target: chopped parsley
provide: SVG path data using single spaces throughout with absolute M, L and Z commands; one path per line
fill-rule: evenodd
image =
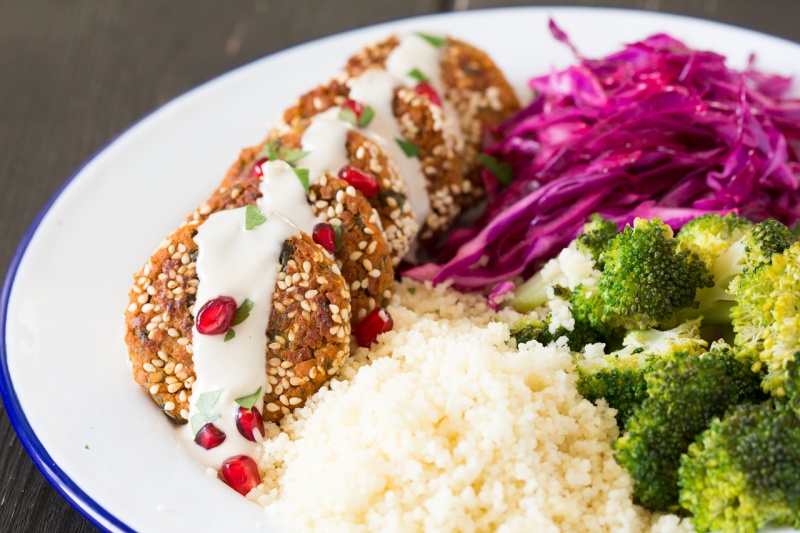
M 418 81 L 419 82 L 425 82 L 429 81 L 429 78 L 423 73 L 419 70 L 415 68 L 409 72 L 408 76 Z
M 255 393 L 244 397 L 238 398 L 234 400 L 238 405 L 247 409 L 251 409 L 255 404 L 259 398 L 261 393 L 262 388 L 260 386 Z
M 342 108 L 337 117 L 341 120 L 362 128 L 368 126 L 374 116 L 374 109 L 370 106 L 366 106 L 358 117 L 353 110 L 349 108 Z
M 267 221 L 267 218 L 261 210 L 261 209 L 255 206 L 251 205 L 247 205 L 245 208 L 245 230 L 251 230 Z
M 513 178 L 513 169 L 512 165 L 506 162 L 500 162 L 494 157 L 484 153 L 478 154 L 478 159 L 483 166 L 502 184 L 505 186 L 509 186 Z
M 420 32 L 416 32 L 416 35 L 420 37 L 425 40 L 433 46 L 439 48 L 443 47 L 447 42 L 446 38 L 439 37 L 427 34 Z
M 278 149 L 278 156 L 286 162 L 291 165 L 304 157 L 311 152 L 306 151 L 291 149 L 282 147 Z
M 200 413 L 193 415 L 190 421 L 193 433 L 195 434 L 206 424 L 214 421 L 220 417 L 219 413 L 211 415 L 211 411 L 216 404 L 223 391 L 219 390 L 207 392 L 200 395 L 196 404 L 196 408 Z
M 420 148 L 414 144 L 404 140 L 397 138 L 396 137 L 396 141 L 405 154 L 409 158 L 418 156 Z
M 231 327 L 240 324 L 249 317 L 250 312 L 254 306 L 254 302 L 249 299 L 245 299 L 243 303 L 238 306 L 231 323 Z
M 295 168 L 294 171 L 301 183 L 307 195 L 309 192 L 309 170 L 305 168 Z

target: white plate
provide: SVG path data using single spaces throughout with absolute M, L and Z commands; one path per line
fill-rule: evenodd
M 547 20 L 552 15 L 583 53 L 594 58 L 654 32 L 666 31 L 693 46 L 725 53 L 732 65 L 742 68 L 751 52 L 757 53 L 759 68 L 791 76 L 800 65 L 800 46 L 766 35 L 699 20 L 641 12 L 576 8 L 522 8 L 445 14 L 395 22 L 354 31 L 299 46 L 244 66 L 181 96 L 137 123 L 84 165 L 47 206 L 28 231 L 11 263 L 0 300 L 0 325 L 5 342 L 0 348 L 0 384 L 6 409 L 22 441 L 39 468 L 68 500 L 99 526 L 113 531 L 244 531 L 273 529 L 262 510 L 209 476 L 184 452 L 167 420 L 133 382 L 126 361 L 123 318 L 131 276 L 163 238 L 215 187 L 242 147 L 258 143 L 266 133 L 266 124 L 302 93 L 328 78 L 362 45 L 397 31 L 449 32 L 487 50 L 518 88 L 529 78 L 573 61 L 568 49 L 549 36 Z

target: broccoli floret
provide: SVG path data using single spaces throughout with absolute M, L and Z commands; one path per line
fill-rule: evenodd
M 767 219 L 760 223 L 748 226 L 743 223 L 737 225 L 738 229 L 729 233 L 731 237 L 742 231 L 742 235 L 722 252 L 717 251 L 719 247 L 713 248 L 715 255 L 709 264 L 714 283 L 713 287 L 699 289 L 696 296 L 700 304 L 698 308 L 683 310 L 679 314 L 680 319 L 694 318 L 703 315 L 705 324 L 729 324 L 731 320 L 730 312 L 735 303 L 735 293 L 742 274 L 756 270 L 759 266 L 770 263 L 773 254 L 782 252 L 792 244 L 792 237 L 788 229 L 775 219 Z M 745 220 L 728 215 L 719 218 L 718 225 L 722 225 L 724 220 L 730 218 L 729 224 L 734 226 L 735 220 Z M 713 226 L 712 217 L 708 217 L 707 226 Z M 714 255 L 707 251 L 707 255 Z
M 576 287 L 572 292 L 572 298 L 571 300 L 573 316 L 577 324 L 584 324 L 598 332 L 607 339 L 612 339 L 618 336 L 619 332 L 614 330 L 604 322 L 604 307 L 602 298 L 599 290 L 597 286 L 590 287 L 582 284 Z
M 792 410 L 777 401 L 758 404 L 745 404 L 734 407 L 721 419 L 715 419 L 681 459 L 679 473 L 680 505 L 693 514 L 691 521 L 698 532 L 718 531 L 746 533 L 754 533 L 767 525 L 800 527 L 800 420 Z
M 740 240 L 753 225 L 751 221 L 730 213 L 724 216 L 716 214 L 706 214 L 691 220 L 680 229 L 675 237 L 679 241 L 690 243 L 697 247 L 701 256 L 707 265 L 711 265 L 714 259 L 736 242 Z
M 597 268 L 602 270 L 603 264 L 599 260 L 602 253 L 608 244 L 618 234 L 618 227 L 616 222 L 603 218 L 600 214 L 596 213 L 591 215 L 589 220 L 583 227 L 583 232 L 576 237 L 576 245 L 578 250 L 592 257 L 596 262 Z
M 518 345 L 534 340 L 544 345 L 554 342 L 562 336 L 567 338 L 567 342 L 571 351 L 580 352 L 586 345 L 605 341 L 601 335 L 585 324 L 576 323 L 571 331 L 562 326 L 558 327 L 554 333 L 550 332 L 552 315 L 548 314 L 543 320 L 527 317 L 518 321 L 511 327 L 510 336 L 515 339 Z
M 693 308 L 700 304 L 694 299 L 697 289 L 713 286 L 712 277 L 704 262 L 691 244 L 683 243 L 675 239 L 671 228 L 655 217 L 649 221 L 636 218 L 633 226 L 628 226 L 611 241 L 601 257 L 604 263 L 604 269 L 598 287 L 603 304 L 602 322 L 614 330 L 646 329 L 654 327 L 662 327 L 676 323 L 676 312 L 684 308 Z
M 764 389 L 779 397 L 785 396 L 789 362 L 795 362 L 795 354 L 800 348 L 800 243 L 796 243 L 781 253 L 774 253 L 770 262 L 745 273 L 739 278 L 736 289 L 736 303 L 731 312 L 736 344 L 744 357 L 755 361 L 755 368 L 765 367 L 768 372 L 764 382 Z
M 576 366 L 578 391 L 588 400 L 594 402 L 603 397 L 609 405 L 617 410 L 617 422 L 621 428 L 636 407 L 644 400 L 647 394 L 647 386 L 644 377 L 654 366 L 670 359 L 677 353 L 682 352 L 694 355 L 705 352 L 707 344 L 700 336 L 699 328 L 700 320 L 687 322 L 667 331 L 652 330 L 630 331 L 623 340 L 623 349 L 591 359 L 578 360 Z
M 760 378 L 750 370 L 749 365 L 737 360 L 727 343 L 714 344 L 708 353 L 697 355 L 685 353 L 676 354 L 672 359 L 646 373 L 647 397 L 634 411 L 625 426 L 625 434 L 614 443 L 617 461 L 628 471 L 634 482 L 634 501 L 653 511 L 678 511 L 679 505 L 678 470 L 681 456 L 715 416 L 721 416 L 729 406 L 756 398 L 761 400 Z

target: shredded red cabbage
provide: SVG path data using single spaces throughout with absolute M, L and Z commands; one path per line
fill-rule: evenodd
M 654 35 L 600 60 L 583 59 L 552 20 L 549 28 L 555 38 L 573 48 L 579 64 L 529 81 L 537 96 L 530 105 L 497 129 L 498 140 L 485 151 L 499 161 L 513 165 L 514 181 L 506 188 L 486 169 L 482 175 L 488 191 L 488 207 L 473 227 L 453 231 L 447 243 L 444 264 L 427 264 L 404 272 L 408 276 L 437 283 L 451 279 L 460 290 L 480 289 L 518 275 L 529 275 L 571 241 L 591 213 L 598 212 L 622 225 L 638 217 L 659 217 L 675 229 L 700 214 L 736 212 L 756 221 L 771 216 L 788 225 L 800 220 L 800 100 L 786 98 L 792 80 L 788 78 L 754 71 L 752 56 L 747 70 L 737 71 L 726 67 L 723 55 L 693 49 L 665 34 Z

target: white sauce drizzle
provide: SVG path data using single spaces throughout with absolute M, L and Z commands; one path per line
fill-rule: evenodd
M 401 80 L 387 71 L 375 69 L 366 71 L 352 82 L 349 97 L 365 106 L 371 106 L 375 114 L 367 128 L 367 136 L 382 148 L 396 164 L 408 187 L 408 198 L 420 228 L 424 224 L 430 211 L 430 201 L 427 189 L 427 180 L 422 170 L 419 158 L 414 156 L 410 157 L 406 155 L 396 140 L 404 140 L 393 111 L 393 96 L 395 88 L 404 84 Z
M 284 161 L 270 161 L 261 165 L 263 178 L 260 185 L 262 196 L 258 201 L 258 205 L 265 211 L 270 210 L 277 212 L 290 219 L 297 227 L 308 235 L 312 235 L 314 226 L 323 221 L 314 215 L 312 209 L 307 200 L 307 193 L 292 167 Z M 298 161 L 298 166 L 305 168 L 303 164 L 311 154 Z
M 319 182 L 320 177 L 327 172 L 335 174 L 343 167 L 349 165 L 349 160 L 346 150 L 347 135 L 352 126 L 338 118 L 341 108 L 334 107 L 313 117 L 312 121 L 302 137 L 302 150 L 310 153 L 297 162 L 298 167 L 309 168 L 309 182 L 314 184 Z
M 195 306 L 198 311 L 207 301 L 220 296 L 231 296 L 240 305 L 248 297 L 254 304 L 248 318 L 234 328 L 235 337 L 224 343 L 224 335 L 201 335 L 193 328 L 193 357 L 195 378 L 190 399 L 189 418 L 199 413 L 197 402 L 203 393 L 222 391 L 210 414 L 221 413 L 214 425 L 227 435 L 222 444 L 207 451 L 193 441 L 195 436 L 190 423 L 180 428 L 179 432 L 191 453 L 205 466 L 218 468 L 225 459 L 238 454 L 251 454 L 256 444 L 242 437 L 236 426 L 235 417 L 238 406 L 234 400 L 252 394 L 266 383 L 266 331 L 272 306 L 272 299 L 283 242 L 298 232 L 296 227 L 274 213 L 265 212 L 269 220 L 250 230 L 245 230 L 245 207 L 213 213 L 199 228 L 195 240 L 199 247 L 196 265 L 199 281 Z M 261 412 L 264 405 L 261 395 L 255 405 Z
M 238 408 L 235 399 L 252 394 L 266 382 L 265 356 L 267 339 L 266 335 L 282 244 L 301 229 L 309 235 L 320 220 L 313 215 L 304 190 L 292 167 L 283 161 L 273 161 L 263 165 L 262 196 L 258 203 L 268 217 L 266 222 L 250 230 L 245 230 L 245 207 L 213 213 L 199 228 L 195 240 L 198 246 L 196 266 L 199 281 L 195 306 L 198 311 L 207 301 L 220 296 L 230 296 L 240 304 L 247 298 L 255 302 L 248 318 L 234 328 L 236 336 L 224 343 L 224 335 L 202 335 L 193 329 L 193 363 L 196 377 L 190 398 L 189 419 L 199 413 L 196 404 L 202 394 L 215 391 L 222 391 L 210 414 L 222 415 L 212 423 L 226 434 L 225 442 L 207 451 L 195 443 L 191 423 L 181 427 L 178 432 L 190 451 L 203 465 L 217 469 L 226 458 L 241 454 L 251 454 L 256 444 L 242 437 L 236 428 L 235 415 Z M 418 81 L 408 75 L 414 69 L 424 72 L 440 95 L 444 108 L 446 122 L 456 116 L 445 101 L 440 66 L 440 50 L 413 33 L 404 37 L 386 60 L 386 71 L 375 70 L 367 71 L 354 81 L 351 87 L 351 98 L 373 108 L 375 114 L 365 134 L 381 146 L 398 166 L 409 187 L 409 200 L 418 222 L 423 224 L 430 210 L 425 178 L 418 158 L 406 156 L 395 140 L 402 137 L 392 110 L 393 91 L 399 85 L 414 87 Z M 353 126 L 339 119 L 340 107 L 335 107 L 315 116 L 302 138 L 303 150 L 311 152 L 298 162 L 297 167 L 309 168 L 309 184 L 317 183 L 324 172 L 334 173 L 350 163 L 345 149 L 347 133 Z M 263 410 L 263 394 L 254 405 Z M 284 214 L 288 212 L 297 225 Z
M 392 50 L 385 63 L 386 70 L 409 87 L 413 87 L 419 82 L 408 74 L 416 69 L 425 75 L 439 96 L 442 106 L 444 120 L 443 125 L 445 132 L 454 139 L 455 143 L 459 146 L 463 144 L 463 137 L 459 123 L 458 114 L 452 105 L 446 98 L 446 94 L 441 72 L 441 50 L 416 34 L 408 34 L 401 37 L 398 45 Z
M 408 199 L 418 224 L 423 226 L 431 210 L 426 178 L 418 158 L 406 156 L 396 139 L 404 140 L 392 108 L 394 89 L 400 86 L 413 87 L 419 82 L 410 73 L 416 69 L 424 74 L 440 96 L 443 112 L 445 133 L 457 143 L 463 142 L 456 112 L 445 98 L 444 87 L 441 77 L 441 50 L 414 33 L 403 37 L 387 58 L 385 65 L 386 70 L 374 69 L 365 72 L 350 82 L 350 98 L 373 109 L 374 117 L 363 133 L 382 148 L 397 166 L 408 188 Z M 338 118 L 341 108 L 335 107 L 313 117 L 302 138 L 302 149 L 311 153 L 299 162 L 299 166 L 310 169 L 309 178 L 311 183 L 316 183 L 324 172 L 336 173 L 349 163 L 345 147 L 347 132 L 354 127 Z

